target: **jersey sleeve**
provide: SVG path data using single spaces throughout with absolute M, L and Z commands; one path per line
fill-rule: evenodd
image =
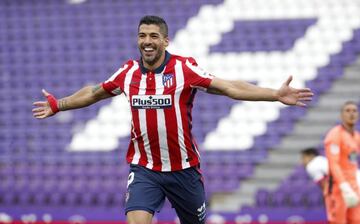
M 184 70 L 184 71 L 186 75 L 186 82 L 188 82 L 192 88 L 197 88 L 206 91 L 206 90 L 209 86 L 214 76 L 204 70 L 197 65 L 196 61 L 192 58 L 188 58 L 185 63 Z
M 340 150 L 341 142 L 341 133 L 339 129 L 337 128 L 333 128 L 327 135 L 324 141 L 326 156 L 328 160 L 329 164 L 330 175 L 333 177 L 335 182 L 339 184 L 346 181 L 344 175 L 340 166 L 340 154 L 341 148 Z
M 102 84 L 103 89 L 113 96 L 118 95 L 119 95 L 123 92 L 124 86 L 124 82 L 125 76 L 128 70 L 129 70 L 133 63 L 132 61 L 129 61 L 120 68 L 105 81 Z
M 321 181 L 321 180 L 325 178 L 325 174 L 321 171 L 323 170 L 317 169 L 317 167 L 313 166 L 309 166 L 306 168 L 307 172 L 313 181 L 317 183 Z
M 318 156 L 311 160 L 306 167 L 306 170 L 308 174 L 314 182 L 318 183 L 318 184 L 326 178 L 328 174 L 328 163 L 326 158 L 321 156 Z

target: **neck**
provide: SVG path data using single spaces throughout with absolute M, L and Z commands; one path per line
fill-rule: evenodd
M 350 133 L 353 133 L 354 131 L 354 125 L 345 123 L 342 124 L 345 129 L 346 130 Z
M 160 60 L 158 60 L 152 65 L 149 64 L 145 62 L 143 58 L 142 59 L 143 66 L 147 69 L 151 71 L 155 70 L 156 68 L 160 67 L 165 60 L 165 55 L 166 55 L 165 51 L 164 51 L 159 59 Z

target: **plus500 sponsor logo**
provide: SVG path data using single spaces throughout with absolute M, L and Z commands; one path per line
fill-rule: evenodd
M 131 100 L 131 104 L 132 108 L 139 109 L 159 109 L 168 108 L 172 106 L 172 104 L 171 95 L 133 95 Z

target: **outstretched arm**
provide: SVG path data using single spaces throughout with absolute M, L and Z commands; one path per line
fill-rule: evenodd
M 237 100 L 256 101 L 278 101 L 284 104 L 289 105 L 306 106 L 305 101 L 311 101 L 313 94 L 310 89 L 306 88 L 298 89 L 290 87 L 289 85 L 292 80 L 292 76 L 290 76 L 284 84 L 278 89 L 265 88 L 257 86 L 247 82 L 241 81 L 231 81 L 220 79 L 215 77 L 212 81 L 207 91 L 210 93 L 224 95 Z
M 37 107 L 33 109 L 33 116 L 36 118 L 41 119 L 49 117 L 53 115 L 59 111 L 63 111 L 85 107 L 112 96 L 102 88 L 101 84 L 93 86 L 88 86 L 84 87 L 72 95 L 63 98 L 58 100 L 52 95 L 47 92 L 44 88 L 42 91 L 44 95 L 47 99 L 47 101 L 39 101 L 32 103 Z

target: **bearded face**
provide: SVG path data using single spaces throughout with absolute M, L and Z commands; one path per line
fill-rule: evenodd
M 143 61 L 145 65 L 154 66 L 155 64 L 159 64 L 159 65 L 163 62 L 159 60 L 165 55 L 165 50 L 168 45 L 168 38 L 163 35 L 160 31 L 160 27 L 154 24 L 146 25 L 148 24 L 143 24 L 139 27 L 138 38 L 138 47 Z

